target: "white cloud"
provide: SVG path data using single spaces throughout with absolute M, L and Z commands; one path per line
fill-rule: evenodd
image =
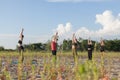
M 114 16 L 111 11 L 107 10 L 105 11 L 101 14 L 97 14 L 96 17 L 96 23 L 98 23 L 102 25 L 102 28 L 98 30 L 94 31 L 91 31 L 85 28 L 86 27 L 82 28 L 81 27 L 78 31 L 77 29 L 77 34 L 78 34 L 83 37 L 88 38 L 89 37 L 98 38 L 102 37 L 106 38 L 106 39 L 111 37 L 112 38 L 119 38 L 120 34 L 120 20 L 118 16 Z
M 70 24 L 68 28 L 69 29 L 71 30 L 66 31 L 66 26 L 63 26 L 63 24 L 60 24 L 57 29 L 60 33 L 60 34 L 65 35 L 67 31 L 67 36 L 69 37 L 64 36 L 66 37 L 62 37 L 63 39 L 65 38 L 69 38 L 67 37 L 71 38 L 72 32 L 76 32 L 76 37 L 81 37 L 86 39 L 90 37 L 93 39 L 98 39 L 98 38 L 100 39 L 102 37 L 106 39 L 109 39 L 120 38 L 120 19 L 119 14 L 116 16 L 113 15 L 111 11 L 107 10 L 105 11 L 101 14 L 97 14 L 96 16 L 96 20 L 95 22 L 100 24 L 101 26 L 102 27 L 98 30 L 94 31 L 89 30 L 85 27 L 81 27 L 77 30 L 76 31 L 72 31 L 70 26 L 72 25 L 69 23 Z
M 46 0 L 49 2 L 95 2 L 106 1 L 110 1 L 108 0 Z
M 61 35 L 69 33 L 71 31 L 72 27 L 71 23 L 67 22 L 69 23 L 66 23 L 65 27 L 63 24 L 59 24 L 57 28 L 55 30 L 59 33 L 60 37 Z
M 118 15 L 120 18 L 120 13 Z
M 77 33 L 76 34 L 77 39 L 78 37 L 87 38 L 91 37 L 91 39 L 97 39 L 95 38 L 100 39 L 102 37 L 106 39 L 111 38 L 109 39 L 119 38 L 120 40 L 120 16 L 119 16 L 120 14 L 119 14 L 115 16 L 112 13 L 112 11 L 107 10 L 105 11 L 104 12 L 100 14 L 96 14 L 96 19 L 95 21 L 96 23 L 101 25 L 101 28 L 95 31 L 90 31 L 92 30 L 87 29 L 87 27 L 80 27 L 78 30 L 74 31 L 72 30 L 72 24 L 69 22 L 65 24 L 67 25 L 61 24 L 59 24 L 57 28 L 56 28 L 54 32 L 57 31 L 59 35 L 59 41 L 63 41 L 61 40 L 70 38 L 71 40 L 72 34 L 73 32 Z M 6 48 L 12 48 L 12 49 L 16 48 L 17 43 L 19 38 L 19 33 L 18 35 L 16 34 L 0 34 L 0 46 L 4 46 Z M 42 35 L 38 36 L 32 35 L 34 36 L 29 35 L 25 35 L 24 42 L 24 44 L 32 43 L 41 42 L 45 42 L 50 39 L 51 39 L 51 36 L 49 35 Z
M 119 17 L 115 16 L 113 16 L 112 12 L 108 10 L 107 9 L 104 13 L 103 11 L 103 14 L 97 14 L 96 17 L 96 23 L 98 23 L 102 25 L 103 26 L 101 30 L 98 30 L 99 35 L 100 33 L 105 36 L 110 35 L 108 36 L 112 36 L 119 35 L 120 33 L 120 21 Z
M 72 26 L 70 22 L 67 22 L 66 25 L 62 24 L 59 24 L 57 28 L 56 29 L 55 28 L 53 32 L 55 35 L 55 32 L 59 32 L 58 33 L 59 38 L 58 43 L 61 44 L 63 39 L 67 39 L 72 37 L 70 37 L 72 33 Z

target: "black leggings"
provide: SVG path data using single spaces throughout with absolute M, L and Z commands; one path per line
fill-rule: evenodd
M 23 46 L 19 46 L 18 49 L 19 52 L 24 51 L 24 47 Z
M 56 50 L 52 50 L 52 55 L 56 55 Z
M 90 50 L 88 50 L 88 59 L 91 60 L 92 60 L 92 51 Z

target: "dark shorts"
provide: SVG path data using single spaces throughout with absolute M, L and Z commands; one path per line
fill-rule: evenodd
M 104 52 L 104 47 L 102 45 L 100 48 L 100 52 Z
M 88 50 L 88 54 L 92 54 L 92 50 Z
M 104 52 L 104 49 L 101 49 L 100 52 Z
M 92 50 L 88 50 L 88 59 L 91 60 L 92 60 Z
M 52 55 L 56 55 L 56 50 L 52 50 Z
M 72 43 L 72 45 L 77 46 L 77 43 Z
M 22 41 L 20 40 L 17 42 L 20 44 L 22 44 Z
M 23 50 L 24 52 L 24 47 L 23 46 L 19 46 L 18 49 L 19 51 Z

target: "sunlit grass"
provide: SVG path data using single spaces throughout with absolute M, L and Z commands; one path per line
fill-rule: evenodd
M 0 66 L 2 74 L 1 73 L 0 78 L 3 77 L 4 77 L 5 79 L 12 80 L 12 78 L 9 69 L 9 64 L 11 64 L 12 60 L 12 59 L 17 58 L 18 62 L 18 66 L 17 71 L 18 80 L 20 80 L 24 77 L 26 79 L 27 79 L 29 75 L 29 77 L 31 80 L 35 80 L 37 75 L 39 75 L 41 80 L 57 80 L 55 79 L 62 80 L 95 80 L 104 79 L 106 76 L 106 74 L 108 74 L 110 73 L 111 65 L 111 60 L 114 58 L 120 58 L 120 54 L 116 52 L 106 52 L 104 53 L 104 57 L 101 57 L 101 53 L 99 52 L 94 52 L 93 55 L 93 60 L 91 61 L 88 60 L 88 57 L 87 52 L 78 52 L 78 59 L 76 63 L 74 62 L 72 53 L 70 52 L 57 53 L 57 60 L 56 60 L 52 57 L 51 52 L 24 52 L 24 60 L 22 64 L 21 59 L 21 57 L 19 53 L 15 52 L 0 52 Z M 109 67 L 108 68 L 109 71 L 106 71 L 105 65 L 106 65 L 104 61 L 105 61 L 106 58 L 109 62 L 108 63 Z M 2 66 L 2 60 L 4 57 L 6 61 L 6 65 L 4 66 Z M 30 70 L 26 71 L 28 72 L 23 72 L 24 67 L 25 67 Z M 36 60 L 37 62 L 37 64 L 34 62 L 31 61 Z M 100 62 L 96 61 L 99 59 Z M 105 79 L 109 78 L 109 74 L 108 77 Z M 84 63 L 83 61 L 84 59 Z

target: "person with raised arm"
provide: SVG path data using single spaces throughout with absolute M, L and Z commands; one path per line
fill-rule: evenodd
M 77 40 L 75 34 L 75 32 L 72 37 L 72 52 L 74 60 L 75 62 L 76 60 L 78 55 L 77 54 Z
M 24 58 L 23 55 L 24 48 L 23 45 L 23 40 L 24 36 L 23 33 L 24 29 L 22 27 L 22 31 L 20 33 L 18 44 L 18 49 L 19 53 L 22 57 L 22 63 Z
M 105 43 L 104 45 L 104 40 L 101 40 L 100 43 L 100 52 L 104 52 L 104 47 Z
M 100 51 L 103 57 L 104 53 L 105 50 L 104 49 L 105 46 L 104 41 L 105 40 L 101 39 L 100 44 Z
M 88 60 L 92 60 L 92 42 L 89 38 L 88 41 Z
M 51 42 L 51 48 L 52 54 L 56 61 L 57 56 L 56 58 L 57 50 L 57 43 L 58 37 L 58 33 L 57 31 L 55 35 L 53 35 Z

